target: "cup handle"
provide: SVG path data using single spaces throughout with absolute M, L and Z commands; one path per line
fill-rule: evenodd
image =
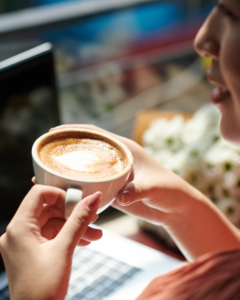
M 69 188 L 67 191 L 65 202 L 65 219 L 67 220 L 75 207 L 82 198 L 82 191 L 78 189 L 73 188 Z

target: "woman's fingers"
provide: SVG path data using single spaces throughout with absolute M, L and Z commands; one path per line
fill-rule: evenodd
M 100 239 L 102 236 L 102 230 L 96 228 L 88 227 L 84 234 L 83 233 L 82 239 L 86 240 L 92 242 L 90 241 L 95 241 Z
M 105 130 L 94 125 L 78 124 L 68 124 L 66 125 L 61 125 L 50 129 L 49 131 L 52 131 L 64 129 L 68 129 L 72 128 L 83 129 L 92 130 L 104 133 L 110 135 L 121 140 L 125 138 L 123 138 L 117 135 Z
M 53 218 L 64 218 L 64 210 L 65 212 L 64 202 L 60 202 L 62 203 L 57 203 L 54 205 L 44 205 L 43 209 L 40 216 L 39 215 L 39 219 L 38 219 L 40 227 L 43 227 L 48 221 L 49 220 Z M 98 218 L 98 215 L 96 214 L 92 217 L 91 223 L 95 222 Z
M 47 223 L 49 219 L 56 218 L 64 218 L 65 204 L 63 197 L 59 197 L 61 198 L 57 199 L 56 203 L 54 203 L 54 205 L 43 204 L 43 207 L 41 213 L 38 218 L 39 226 L 42 227 Z M 96 221 L 98 219 L 98 215 L 96 213 L 91 220 L 92 223 Z
M 94 125 L 78 124 L 67 124 L 65 125 L 61 125 L 50 129 L 49 131 L 53 131 L 62 129 L 75 128 L 84 128 L 92 130 L 102 131 L 103 132 L 108 132 Z
M 93 218 L 91 222 L 92 223 L 93 223 L 100 217 L 96 214 Z
M 78 243 L 77 246 L 83 247 L 87 246 L 91 244 L 91 242 L 81 239 Z
M 66 221 L 62 219 L 58 219 L 52 219 L 50 220 L 42 227 L 41 232 L 42 237 L 43 237 L 48 240 L 54 239 L 57 235 L 64 225 Z M 83 247 L 89 245 L 91 242 L 91 237 L 88 236 L 88 240 L 80 239 L 80 240 L 77 245 Z M 99 232 L 98 232 L 92 240 L 98 240 L 97 235 L 100 239 L 102 235 L 103 234 L 99 234 Z M 87 231 L 89 229 L 88 227 Z M 99 231 L 101 230 L 97 230 Z
M 83 236 L 87 229 L 89 224 L 95 216 L 100 203 L 102 194 L 99 192 L 97 192 L 92 195 L 84 199 L 77 204 L 69 218 L 65 223 L 58 235 L 56 237 L 56 243 L 59 244 L 57 247 L 65 247 L 67 251 L 73 251 L 75 247 Z
M 45 207 L 44 205 L 41 215 L 39 216 L 38 223 L 39 221 L 39 226 L 42 227 L 51 219 L 56 218 L 64 218 L 64 207 L 62 208 L 61 206 L 61 208 L 56 205 L 46 205 Z
M 133 180 L 135 181 L 130 182 L 118 193 L 117 198 L 118 201 L 120 205 L 124 206 L 125 205 L 129 205 L 139 201 L 141 201 L 148 198 L 149 196 L 148 190 L 144 190 L 141 185 L 137 184 L 137 180 Z
M 31 180 L 35 186 L 37 183 L 35 176 L 34 177 L 33 176 Z
M 52 218 L 54 219 L 50 219 L 41 229 L 41 235 L 45 238 L 49 240 L 55 238 L 62 228 L 65 223 L 65 220 L 58 218 Z
M 64 225 L 66 221 L 63 219 L 57 218 L 53 218 L 49 220 L 48 221 L 41 229 L 41 235 L 45 238 L 49 240 L 55 238 L 60 231 Z M 81 240 L 85 240 L 85 242 L 89 242 L 99 240 L 102 236 L 102 230 L 96 228 L 88 227 L 82 237 Z M 80 245 L 83 246 L 83 244 Z
M 26 196 L 22 202 L 15 216 L 14 217 L 15 220 L 20 217 L 27 218 L 36 218 L 38 219 L 42 213 L 44 208 L 44 204 L 50 205 L 54 205 L 62 210 L 64 209 L 65 198 L 66 192 L 60 189 L 53 187 L 46 186 L 40 185 L 36 185 L 32 187 L 32 188 Z

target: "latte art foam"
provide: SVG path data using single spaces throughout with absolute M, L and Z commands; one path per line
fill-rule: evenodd
M 58 138 L 48 142 L 39 149 L 39 158 L 47 167 L 56 172 L 66 176 L 78 179 L 105 179 L 113 176 L 121 172 L 125 166 L 125 160 L 121 152 L 115 147 L 104 141 L 85 138 L 66 138 Z

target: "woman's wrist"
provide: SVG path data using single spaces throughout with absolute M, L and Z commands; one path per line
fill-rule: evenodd
M 171 235 L 174 240 L 187 259 L 191 261 L 195 260 L 201 255 L 215 251 L 227 250 L 229 249 L 240 248 L 240 237 L 238 229 L 232 224 L 226 218 L 209 199 L 197 190 L 187 183 L 183 182 L 180 189 L 175 193 L 179 199 L 176 199 L 177 209 L 170 212 L 164 227 Z

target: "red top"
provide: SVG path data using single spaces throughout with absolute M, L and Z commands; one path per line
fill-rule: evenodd
M 184 266 L 154 279 L 136 300 L 240 300 L 240 249 L 234 250 L 209 254 L 203 256 L 195 262 Z

